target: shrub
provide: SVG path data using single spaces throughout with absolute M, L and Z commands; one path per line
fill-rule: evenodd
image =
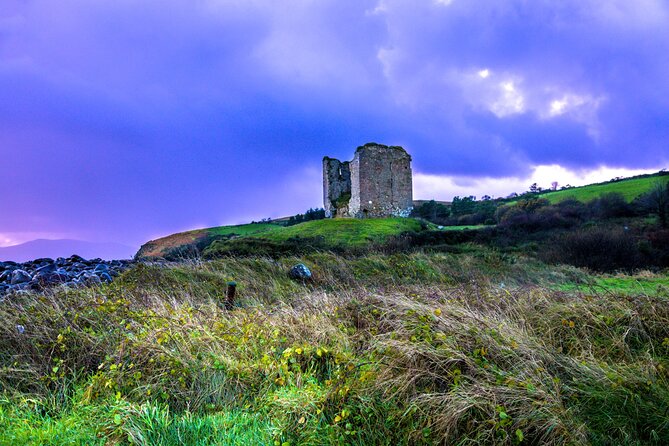
M 564 263 L 580 267 L 585 267 L 595 271 L 608 272 L 619 270 L 633 270 L 641 265 L 641 258 L 637 242 L 633 236 L 621 230 L 611 229 L 605 229 L 596 227 L 591 229 L 575 231 L 559 237 L 544 256 L 547 259 L 555 262 Z
M 628 217 L 634 214 L 632 206 L 627 202 L 622 194 L 613 192 L 601 195 L 600 197 L 588 203 L 588 207 L 595 218 L 604 219 L 622 217 Z
M 556 205 L 562 215 L 566 218 L 572 219 L 580 221 L 585 220 L 587 217 L 589 212 L 587 206 L 582 202 L 575 199 L 567 199 L 560 202 Z
M 649 192 L 641 196 L 638 201 L 640 207 L 649 212 L 657 215 L 661 226 L 665 229 L 668 225 L 669 219 L 669 182 L 663 184 L 662 182 L 658 181 L 653 186 Z

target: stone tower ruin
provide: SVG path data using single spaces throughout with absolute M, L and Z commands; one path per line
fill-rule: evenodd
M 408 216 L 413 208 L 412 187 L 411 156 L 401 147 L 369 143 L 357 148 L 353 160 L 344 162 L 325 156 L 323 162 L 324 207 L 327 217 L 372 218 L 370 217 Z

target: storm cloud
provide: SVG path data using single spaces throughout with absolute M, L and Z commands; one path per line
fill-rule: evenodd
M 578 171 L 608 166 L 635 169 L 662 167 L 669 157 L 669 12 L 666 1 L 516 1 L 454 0 L 308 1 L 174 0 L 170 1 L 4 0 L 0 18 L 0 234 L 38 233 L 136 244 L 155 236 L 188 228 L 290 214 L 321 205 L 320 160 L 325 154 L 349 159 L 355 146 L 371 141 L 403 145 L 413 154 L 415 171 L 428 175 L 482 178 L 527 177 L 537 165 L 555 165 Z

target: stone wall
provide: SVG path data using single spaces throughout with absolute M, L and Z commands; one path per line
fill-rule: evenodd
M 327 216 L 364 218 L 373 217 L 408 216 L 413 208 L 412 188 L 411 156 L 401 147 L 370 143 L 358 148 L 353 159 L 349 164 L 327 157 L 323 159 L 324 173 L 324 205 Z
M 323 178 L 324 206 L 325 212 L 327 217 L 349 217 L 349 202 L 351 195 L 351 175 L 349 162 L 342 162 L 336 159 L 324 157 L 323 162 Z

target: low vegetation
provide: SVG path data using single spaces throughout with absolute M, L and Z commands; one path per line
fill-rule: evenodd
M 136 256 L 137 259 L 167 258 L 171 259 L 184 258 L 191 258 L 199 256 L 202 250 L 217 240 L 276 230 L 282 227 L 276 224 L 262 222 L 241 225 L 213 227 L 214 228 L 200 229 L 178 233 L 147 242 L 140 249 Z
M 399 237 L 406 234 L 416 233 L 426 228 L 426 224 L 414 219 L 398 218 L 387 218 L 383 219 L 328 219 L 312 221 L 271 231 L 233 239 L 214 241 L 204 252 L 206 258 L 215 258 L 228 255 L 277 255 L 308 252 L 316 250 L 325 250 L 343 252 L 354 254 L 383 246 L 393 237 Z
M 202 257 L 211 258 L 234 255 L 250 256 L 255 255 L 281 256 L 318 250 L 328 250 L 356 255 L 386 247 L 390 239 L 396 244 L 399 239 L 442 226 L 442 230 L 483 230 L 487 227 L 499 227 L 508 233 L 495 246 L 502 248 L 511 244 L 518 245 L 528 240 L 556 243 L 553 239 L 566 230 L 576 230 L 585 225 L 609 225 L 615 219 L 619 226 L 638 226 L 646 220 L 655 219 L 665 228 L 669 219 L 669 176 L 664 171 L 654 174 L 625 179 L 615 179 L 604 183 L 555 191 L 543 190 L 535 185 L 522 195 L 504 199 L 485 196 L 478 200 L 474 197 L 455 197 L 451 203 L 428 201 L 420 201 L 411 215 L 420 222 L 403 219 L 374 219 L 367 222 L 323 219 L 325 214 L 322 209 L 310 209 L 304 213 L 274 221 L 268 219 L 247 225 L 225 226 L 178 233 L 149 242 L 142 246 L 135 258 L 143 260 L 159 259 L 176 260 L 193 259 Z
M 661 283 L 643 293 L 573 288 L 624 277 L 599 278 L 574 267 L 548 267 L 537 260 L 470 245 L 460 254 L 418 252 L 344 257 L 326 252 L 283 258 L 249 257 L 158 266 L 138 265 L 113 283 L 96 289 L 57 289 L 45 294 L 17 294 L 0 306 L 0 444 L 84 444 L 197 445 L 456 444 L 668 444 L 669 295 Z M 288 279 L 286 269 L 302 261 L 314 272 L 314 280 L 304 284 Z M 222 301 L 226 283 L 233 278 L 240 286 L 234 310 L 226 312 Z
M 669 174 L 665 172 L 660 172 L 664 175 L 646 175 L 636 178 L 614 180 L 604 183 L 547 192 L 541 196 L 547 199 L 552 205 L 567 200 L 577 200 L 583 202 L 588 202 L 598 198 L 600 196 L 606 194 L 614 193 L 622 195 L 627 202 L 631 202 L 639 196 L 645 193 L 657 182 L 665 184 L 669 181 Z
M 199 445 L 525 445 L 669 445 L 669 248 L 669 187 L 657 183 L 633 199 L 622 193 L 601 194 L 590 200 L 552 200 L 549 194 L 533 193 L 511 201 L 459 199 L 450 205 L 427 201 L 418 210 L 418 219 L 329 220 L 317 209 L 278 223 L 267 222 L 186 232 L 147 243 L 137 258 L 178 260 L 136 264 L 112 283 L 85 289 L 62 288 L 13 294 L 0 303 L 0 444 Z M 311 281 L 290 280 L 286 271 L 302 262 L 314 273 Z M 226 308 L 225 290 L 231 280 L 238 284 L 233 309 Z

